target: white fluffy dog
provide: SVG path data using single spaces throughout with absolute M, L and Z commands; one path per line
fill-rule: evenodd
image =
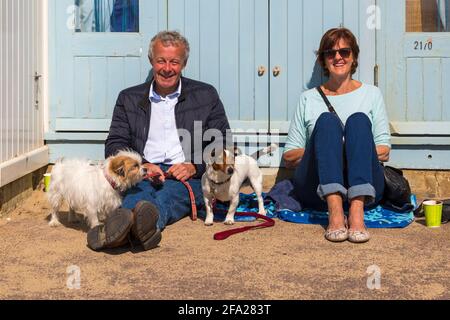
M 121 193 L 140 182 L 146 175 L 146 169 L 142 167 L 142 159 L 140 155 L 131 151 L 120 151 L 117 155 L 107 158 L 103 165 L 92 165 L 88 160 L 74 159 L 64 159 L 57 162 L 51 171 L 52 177 L 48 194 L 49 201 L 52 207 L 52 215 L 49 225 L 55 227 L 60 225 L 58 218 L 58 212 L 65 199 L 69 206 L 69 214 L 68 218 L 69 222 L 73 222 L 75 217 L 76 212 L 82 214 L 87 220 L 89 227 L 93 228 L 106 218 L 106 215 L 119 207 L 122 201 Z
M 206 214 L 205 225 L 209 226 L 213 224 L 214 215 L 212 205 L 214 199 L 224 202 L 230 201 L 229 207 L 224 224 L 230 225 L 234 224 L 234 217 L 236 209 L 239 203 L 239 195 L 240 189 L 245 180 L 249 180 L 257 196 L 259 210 L 259 214 L 264 215 L 266 214 L 264 207 L 262 196 L 262 190 L 263 176 L 256 160 L 263 154 L 270 153 L 277 149 L 278 145 L 273 144 L 251 156 L 241 154 L 235 155 L 235 152 L 226 149 L 218 154 L 213 153 L 207 164 L 206 171 L 202 177 L 202 187 L 206 210 Z

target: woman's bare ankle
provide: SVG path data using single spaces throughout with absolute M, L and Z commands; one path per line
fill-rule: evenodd
M 329 222 L 328 229 L 331 230 L 335 230 L 340 229 L 345 227 L 345 223 L 344 212 L 342 202 L 343 204 L 342 198 L 340 194 L 332 194 L 327 197 L 328 210 L 329 214 Z
M 364 217 L 364 197 L 359 197 L 357 198 L 352 200 L 350 204 L 348 222 L 349 220 L 349 229 L 352 231 L 361 231 L 365 230 Z

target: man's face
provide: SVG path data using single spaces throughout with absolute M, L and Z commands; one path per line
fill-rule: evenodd
M 153 47 L 153 59 L 150 61 L 153 68 L 154 78 L 156 85 L 155 90 L 159 95 L 165 96 L 176 91 L 181 77 L 181 73 L 185 66 L 185 49 L 184 45 L 173 46 L 171 45 L 165 47 L 161 41 L 157 41 Z

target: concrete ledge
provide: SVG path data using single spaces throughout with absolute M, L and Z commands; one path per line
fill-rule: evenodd
M 23 200 L 30 196 L 32 191 L 38 187 L 43 175 L 46 171 L 46 166 L 48 165 L 49 155 L 48 147 L 44 146 L 31 152 L 0 164 L 0 217 L 15 209 Z
M 33 190 L 35 190 L 41 187 L 41 183 L 43 176 L 43 174 L 47 172 L 47 167 L 43 167 L 16 180 L 0 188 L 0 218 L 6 215 L 20 205 L 23 201 L 31 196 Z
M 26 154 L 17 157 L 13 159 L 0 164 L 0 188 L 27 175 L 32 172 L 41 168 L 45 166 L 49 163 L 49 150 L 47 146 L 45 146 L 40 148 Z
M 433 171 L 403 170 L 405 176 L 408 180 L 410 184 L 412 191 L 417 195 L 419 199 L 433 198 L 434 199 L 441 199 L 450 198 L 450 171 Z

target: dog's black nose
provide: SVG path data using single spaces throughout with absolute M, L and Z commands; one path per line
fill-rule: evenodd
M 147 168 L 142 168 L 144 175 L 148 174 L 147 173 Z
M 227 169 L 228 174 L 230 174 L 230 175 L 234 173 L 234 169 L 230 167 L 230 168 Z

